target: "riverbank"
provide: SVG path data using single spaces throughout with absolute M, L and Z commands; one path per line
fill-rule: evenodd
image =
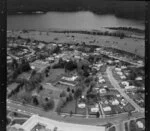
M 145 48 L 144 39 L 132 38 L 126 38 L 120 39 L 120 37 L 108 36 L 96 35 L 86 34 L 75 32 L 74 33 L 70 32 L 66 32 L 59 30 L 60 31 L 52 30 L 53 29 L 45 31 L 44 30 L 42 31 L 33 30 L 23 31 L 15 30 L 17 31 L 8 31 L 7 33 L 7 37 L 17 37 L 19 36 L 23 38 L 28 38 L 37 40 L 42 41 L 56 43 L 68 43 L 70 44 L 81 43 L 85 42 L 88 45 L 97 45 L 101 46 L 117 48 L 117 49 L 124 50 L 124 51 L 139 55 L 139 56 L 144 57 L 145 53 Z

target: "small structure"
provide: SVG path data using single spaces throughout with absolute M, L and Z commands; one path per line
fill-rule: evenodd
M 143 78 L 139 76 L 139 77 L 134 78 L 136 79 L 134 80 L 139 81 L 143 80 Z
M 115 68 L 116 71 L 121 71 L 121 68 Z
M 80 103 L 77 105 L 79 106 L 77 107 L 82 109 L 86 107 L 86 104 L 84 103 Z
M 107 107 L 103 107 L 103 109 L 105 112 L 110 111 L 111 111 L 111 107 L 109 106 L 105 106 Z
M 124 81 L 120 83 L 125 86 L 129 86 L 129 82 L 128 81 Z
M 99 91 L 101 94 L 106 93 L 106 89 L 100 89 Z
M 119 105 L 119 101 L 116 99 L 112 101 L 112 105 Z
M 99 79 L 99 83 L 105 83 L 105 79 Z
M 119 77 L 122 79 L 126 79 L 126 76 L 123 75 Z

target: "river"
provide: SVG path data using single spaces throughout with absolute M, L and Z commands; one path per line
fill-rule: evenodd
M 7 18 L 7 28 L 8 30 L 17 29 L 34 29 L 43 30 L 52 29 L 56 29 L 79 30 L 93 30 L 91 29 L 98 30 L 102 30 L 104 26 L 105 27 L 131 27 L 135 28 L 144 29 L 144 21 L 140 21 L 127 19 L 119 18 L 113 15 L 98 15 L 88 11 L 82 11 L 78 12 L 48 12 L 45 14 L 28 14 L 8 15 Z

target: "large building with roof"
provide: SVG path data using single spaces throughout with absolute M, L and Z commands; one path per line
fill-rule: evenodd
M 76 124 L 61 122 L 53 120 L 47 118 L 41 117 L 37 115 L 34 115 L 28 119 L 23 125 L 14 125 L 12 126 L 13 130 L 15 128 L 16 130 L 14 131 L 21 131 L 19 130 L 24 131 L 85 131 L 83 130 L 90 131 L 106 131 L 105 127 L 103 126 L 95 126 Z

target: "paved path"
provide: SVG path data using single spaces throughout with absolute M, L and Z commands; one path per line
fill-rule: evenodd
M 140 112 L 144 112 L 144 109 L 142 108 L 137 104 L 125 93 L 123 89 L 122 90 L 119 84 L 115 78 L 113 76 L 112 71 L 112 67 L 108 67 L 106 71 L 109 79 L 111 83 L 114 87 L 114 88 L 118 90 L 123 97 L 131 104 L 133 105 L 131 106 L 134 106 L 136 110 Z

